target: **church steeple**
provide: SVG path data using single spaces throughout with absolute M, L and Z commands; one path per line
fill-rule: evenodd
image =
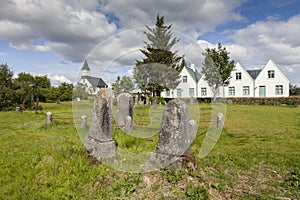
M 84 61 L 83 65 L 81 69 L 82 72 L 82 76 L 89 76 L 90 74 L 90 69 L 88 65 L 87 60 L 84 60 Z

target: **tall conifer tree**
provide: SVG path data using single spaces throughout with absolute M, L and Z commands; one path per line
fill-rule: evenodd
M 160 96 L 160 93 L 165 89 L 172 89 L 176 88 L 180 81 L 179 78 L 180 78 L 179 73 L 185 64 L 184 57 L 182 56 L 177 56 L 177 51 L 172 51 L 172 47 L 179 41 L 177 38 L 173 38 L 171 29 L 172 25 L 165 25 L 164 18 L 157 15 L 156 23 L 154 29 L 146 25 L 148 32 L 144 32 L 149 42 L 144 42 L 145 44 L 144 49 L 141 50 L 145 57 L 141 60 L 137 60 L 135 66 L 133 70 L 134 77 L 139 88 L 143 90 L 148 90 L 152 92 L 154 96 Z

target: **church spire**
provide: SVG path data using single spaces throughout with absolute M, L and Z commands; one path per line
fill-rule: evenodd
M 89 76 L 90 69 L 86 59 L 85 58 L 83 65 L 81 69 L 82 73 L 82 76 Z

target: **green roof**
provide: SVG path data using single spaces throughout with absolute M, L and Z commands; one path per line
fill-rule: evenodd
M 195 81 L 196 83 L 201 79 L 201 75 L 196 69 L 195 71 L 189 67 L 186 67 L 187 70 L 191 76 Z

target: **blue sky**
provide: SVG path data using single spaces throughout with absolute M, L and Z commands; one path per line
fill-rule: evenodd
M 166 0 L 162 1 L 134 0 L 111 0 L 107 1 L 97 0 L 54 0 L 50 1 L 22 0 L 2 0 L 0 10 L 0 62 L 7 63 L 15 73 L 24 72 L 31 73 L 35 75 L 46 75 L 53 81 L 74 81 L 78 78 L 83 60 L 87 58 L 94 76 L 100 76 L 107 82 L 112 82 L 117 76 L 128 73 L 136 60 L 142 58 L 139 49 L 143 47 L 145 24 L 153 26 L 157 13 L 163 15 L 167 24 L 173 24 L 174 35 L 182 41 L 176 47 L 181 54 L 185 54 L 189 62 L 195 63 L 197 68 L 201 68 L 201 51 L 208 47 L 213 48 L 219 41 L 229 50 L 232 58 L 240 63 L 247 69 L 262 68 L 270 58 L 283 70 L 293 84 L 300 85 L 300 28 L 300 0 L 294 0 L 225 0 L 198 0 L 180 1 Z

